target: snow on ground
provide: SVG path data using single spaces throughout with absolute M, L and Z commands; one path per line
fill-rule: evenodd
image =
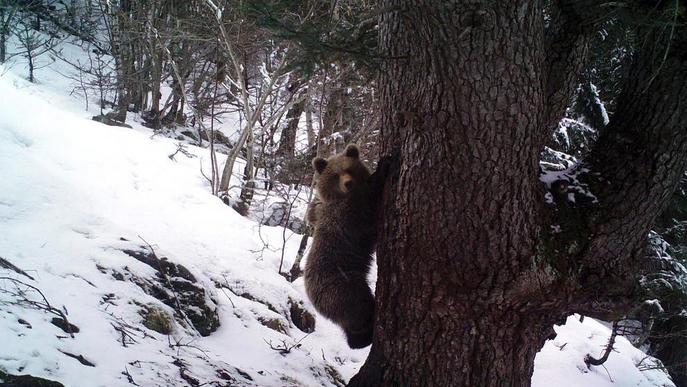
M 532 387 L 568 387 L 635 386 L 639 387 L 660 386 L 674 386 L 667 373 L 652 368 L 656 365 L 656 360 L 635 347 L 624 337 L 618 335 L 613 350 L 604 366 L 587 368 L 583 360 L 587 353 L 599 359 L 607 344 L 610 334 L 609 327 L 591 318 L 585 318 L 581 324 L 578 314 L 567 318 L 565 325 L 554 327 L 557 335 L 553 340 L 549 340 L 537 356 L 535 362 L 535 370 L 532 380 Z
M 212 279 L 225 284 L 236 294 L 247 293 L 259 300 L 266 300 L 279 311 L 288 309 L 288 299 L 304 300 L 301 281 L 293 286 L 277 273 L 283 229 L 261 226 L 240 216 L 209 193 L 207 183 L 199 172 L 199 159 L 209 160 L 206 150 L 188 147 L 194 158 L 177 155 L 174 162 L 168 156 L 177 148 L 174 141 L 127 129 L 104 126 L 56 106 L 51 101 L 60 101 L 51 92 L 31 84 L 8 72 L 0 80 L 0 155 L 0 255 L 37 279 L 35 283 L 56 307 L 66 306 L 70 321 L 82 329 L 74 339 L 55 338 L 65 334 L 47 322 L 50 316 L 23 308 L 2 306 L 0 364 L 11 372 L 50 376 L 70 386 L 126 385 L 125 368 L 141 385 L 167 385 L 180 371 L 169 365 L 178 348 L 170 348 L 166 337 L 148 331 L 155 339 L 138 338 L 139 343 L 124 348 L 119 342 L 121 334 L 112 327 L 111 320 L 118 317 L 130 323 L 141 323 L 137 304 L 157 302 L 130 282 L 117 281 L 97 268 L 128 270 L 142 276 L 150 275 L 150 268 L 119 251 L 142 244 L 140 237 L 155 247 L 157 253 L 189 268 L 219 305 L 220 329 L 205 339 L 177 326 L 178 339 L 200 349 L 183 348 L 215 363 L 223 361 L 249 374 L 255 385 L 322 385 L 327 363 L 337 358 L 346 365 L 336 367 L 348 377 L 366 354 L 348 350 L 340 332 L 330 324 L 318 320 L 318 331 L 302 339 L 300 348 L 283 357 L 265 342 L 293 344 L 307 335 L 291 325 L 286 335 L 260 325 L 257 318 L 275 315 L 266 305 L 215 289 Z M 290 267 L 298 245 L 298 240 L 287 232 L 284 268 Z M 97 367 L 86 367 L 62 354 L 60 350 L 84 356 Z M 214 375 L 192 370 L 202 382 L 213 379 Z M 115 294 L 114 304 L 102 302 L 107 294 Z M 19 318 L 30 322 L 32 330 L 16 323 Z
M 312 312 L 299 279 L 293 285 L 277 273 L 283 245 L 286 268 L 290 267 L 298 246 L 299 236 L 243 218 L 211 194 L 199 167 L 209 171 L 207 149 L 188 146 L 192 158 L 180 154 L 170 160 L 178 142 L 155 135 L 134 122 L 134 130 L 107 126 L 91 121 L 80 100 L 69 96 L 65 81 L 52 81 L 48 66 L 37 75 L 42 84 L 32 85 L 23 79 L 20 66 L 0 69 L 0 255 L 35 279 L 0 268 L 0 277 L 10 277 L 40 288 L 52 306 L 66 311 L 70 322 L 81 329 L 72 337 L 49 322 L 53 315 L 16 301 L 18 288 L 31 300 L 40 300 L 40 295 L 6 279 L 0 279 L 0 369 L 13 374 L 29 374 L 62 382 L 67 386 L 152 386 L 191 385 L 193 380 L 210 385 L 297 386 L 337 385 L 337 373 L 347 381 L 363 364 L 368 350 L 348 350 L 342 332 L 319 316 L 315 332 L 309 335 L 294 326 L 288 315 L 290 303 L 301 302 Z M 533 386 L 672 386 L 667 376 L 659 370 L 639 371 L 650 360 L 621 337 L 605 366 L 587 369 L 582 360 L 586 354 L 599 355 L 611 332 L 605 325 L 588 318 L 583 324 L 572 316 L 537 356 Z M 141 305 L 156 305 L 169 313 L 174 311 L 128 278 L 154 278 L 154 269 L 122 251 L 126 249 L 140 249 L 149 242 L 157 255 L 187 267 L 204 291 L 207 301 L 217 309 L 221 327 L 205 338 L 177 319 L 169 336 L 142 327 Z M 292 348 L 285 355 L 269 347 L 285 345 Z M 264 325 L 265 320 L 277 321 L 278 329 Z

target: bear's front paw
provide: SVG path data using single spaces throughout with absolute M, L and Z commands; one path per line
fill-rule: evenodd
M 393 155 L 382 156 L 378 162 L 376 171 L 370 176 L 370 185 L 374 192 L 380 193 L 384 186 L 385 181 L 389 177 L 395 178 L 398 174 L 400 170 L 400 161 L 398 157 Z

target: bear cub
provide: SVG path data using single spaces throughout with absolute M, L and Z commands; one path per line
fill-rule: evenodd
M 317 173 L 316 196 L 308 208 L 307 219 L 314 228 L 313 241 L 308 256 L 304 274 L 305 288 L 308 296 L 318 312 L 336 323 L 344 330 L 350 348 L 362 348 L 371 344 L 373 331 L 374 298 L 366 279 L 369 271 L 376 240 L 376 205 L 377 195 L 371 181 L 371 173 L 359 158 L 359 147 L 350 143 L 343 152 L 327 159 L 316 157 L 312 163 Z

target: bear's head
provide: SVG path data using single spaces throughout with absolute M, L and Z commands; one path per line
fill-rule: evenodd
M 368 181 L 371 173 L 359 158 L 360 152 L 358 146 L 354 144 L 349 144 L 343 152 L 326 159 L 319 157 L 314 158 L 312 162 L 314 168 L 318 175 L 317 180 L 317 189 L 320 200 L 326 202 L 344 198 L 358 192 L 364 192 L 368 187 Z

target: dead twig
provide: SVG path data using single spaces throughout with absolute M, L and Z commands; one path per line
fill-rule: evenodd
M 177 148 L 176 151 L 172 154 L 168 155 L 169 159 L 176 162 L 175 156 L 179 153 L 180 153 L 187 157 L 188 158 L 193 158 L 196 156 L 195 155 L 191 153 L 186 149 L 186 145 L 180 142 L 177 144 Z
M 592 366 L 602 366 L 607 360 L 613 348 L 618 332 L 619 322 L 614 320 L 611 335 L 608 342 L 602 355 L 599 359 L 595 358 L 589 354 L 585 355 L 584 361 L 588 368 Z M 610 373 L 609 376 L 610 379 Z
M 71 325 L 67 317 L 67 311 L 64 306 L 60 309 L 52 306 L 42 291 L 37 287 L 12 277 L 0 276 L 0 280 L 8 281 L 15 286 L 16 291 L 14 292 L 4 289 L 0 289 L 0 291 L 4 291 L 10 295 L 18 298 L 17 304 L 25 304 L 38 309 L 46 311 L 57 316 L 63 320 L 66 332 L 74 339 L 74 333 L 72 332 Z M 39 294 L 43 301 L 38 300 L 38 301 L 30 299 L 27 294 L 27 290 L 31 290 Z M 25 287 L 23 290 L 20 285 Z
M 306 335 L 294 343 L 290 345 L 286 343 L 286 340 L 281 340 L 281 343 L 274 345 L 271 340 L 268 341 L 264 339 L 263 340 L 271 349 L 277 351 L 280 355 L 284 356 L 288 354 L 293 350 L 301 347 L 302 346 L 301 342 L 311 334 L 306 334 Z
M 174 338 L 170 335 L 168 335 L 168 346 L 173 349 L 177 349 L 177 356 L 179 358 L 181 349 L 186 348 L 190 348 L 199 351 L 206 359 L 210 359 L 210 358 L 207 352 L 201 348 L 192 344 L 197 339 L 193 338 L 189 338 L 191 339 L 185 343 L 184 343 L 182 338 Z M 173 338 L 174 342 L 171 342 Z
M 278 272 L 280 275 L 285 276 L 288 280 L 289 274 L 287 273 L 282 273 L 282 268 L 284 260 L 285 250 L 287 240 L 286 233 L 294 204 L 299 197 L 300 193 L 302 189 L 302 185 L 298 183 L 298 189 L 293 199 L 289 203 L 288 209 L 286 217 L 283 221 L 284 222 L 282 232 L 282 244 L 281 249 L 280 262 Z M 287 198 L 291 190 L 290 184 L 287 193 Z
M 130 344 L 136 344 L 139 342 L 135 339 L 142 338 L 151 338 L 157 340 L 154 336 L 150 335 L 144 330 L 136 326 L 129 323 L 121 317 L 117 316 L 110 312 L 105 312 L 110 318 L 110 323 L 116 331 L 120 333 L 121 337 L 120 339 L 124 347 L 126 347 Z
M 235 309 L 236 307 L 233 301 L 229 295 L 227 293 L 225 289 L 225 287 L 220 285 L 220 288 L 230 302 L 233 308 Z M 224 278 L 226 286 L 226 288 L 229 288 L 229 284 L 226 275 L 223 274 L 222 277 Z
M 135 386 L 139 386 L 134 380 L 132 376 L 129 372 L 127 367 L 125 365 L 125 371 L 122 372 L 122 374 L 126 376 L 129 383 Z
M 11 270 L 28 278 L 35 281 L 35 279 L 24 271 L 13 264 L 7 260 L 1 257 L 0 258 L 0 268 L 4 268 L 10 270 Z

